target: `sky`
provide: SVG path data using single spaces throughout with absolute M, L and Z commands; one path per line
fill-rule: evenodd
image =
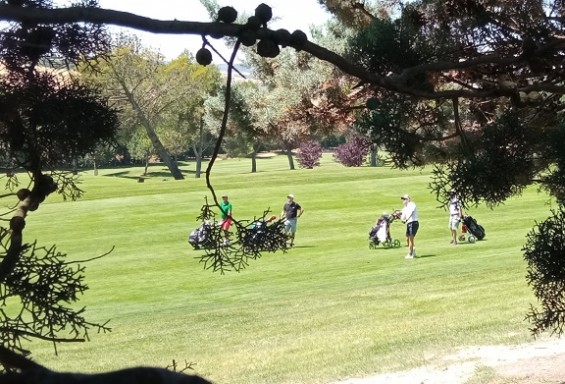
M 301 29 L 310 36 L 309 31 L 309 26 L 322 24 L 330 17 L 315 0 L 216 0 L 220 6 L 232 5 L 240 15 L 244 13 L 252 15 L 257 5 L 263 2 L 273 8 L 273 16 L 280 19 L 267 23 L 270 29 L 285 28 L 291 32 L 297 29 Z M 211 21 L 204 7 L 199 0 L 99 0 L 99 4 L 103 8 L 128 12 L 156 19 L 206 22 Z M 194 53 L 202 46 L 202 37 L 195 35 L 174 35 L 154 34 L 133 30 L 129 30 L 141 38 L 145 46 L 157 49 L 168 59 L 172 59 L 180 55 L 185 48 Z M 221 40 L 208 39 L 221 54 L 228 59 L 230 52 Z M 60 5 L 68 4 L 63 0 L 54 2 Z

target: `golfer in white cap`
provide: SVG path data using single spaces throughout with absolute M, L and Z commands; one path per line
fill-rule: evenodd
M 294 246 L 294 240 L 297 227 L 297 218 L 303 214 L 304 210 L 300 205 L 294 201 L 294 195 L 292 194 L 287 195 L 288 201 L 284 204 L 283 209 L 281 213 L 281 219 L 285 219 L 285 231 L 290 241 L 290 247 Z
M 400 198 L 403 200 L 404 206 L 401 212 L 401 221 L 407 224 L 406 230 L 406 234 L 409 251 L 405 258 L 408 259 L 413 259 L 416 255 L 414 244 L 414 239 L 417 233 L 419 226 L 416 204 L 411 200 L 409 195 L 405 194 Z

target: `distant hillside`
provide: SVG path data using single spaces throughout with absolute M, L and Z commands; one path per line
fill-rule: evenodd
M 235 68 L 240 72 L 247 78 L 252 78 L 252 75 L 251 70 L 249 67 L 239 64 L 235 64 Z M 223 63 L 219 64 L 217 64 L 218 69 L 220 70 L 222 74 L 227 74 L 227 68 L 228 68 L 227 64 Z M 234 72 L 234 76 L 238 76 L 237 73 Z

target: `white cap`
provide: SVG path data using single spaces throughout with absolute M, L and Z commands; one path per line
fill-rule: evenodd
M 410 198 L 408 194 L 406 194 L 402 196 L 401 199 L 402 200 L 410 200 Z
M 294 195 L 293 194 L 289 194 L 288 196 L 287 194 L 287 198 L 289 198 L 294 199 Z

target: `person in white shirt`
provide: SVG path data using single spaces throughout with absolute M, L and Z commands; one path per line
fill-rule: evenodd
M 418 217 L 416 204 L 412 201 L 409 195 L 405 194 L 400 198 L 403 200 L 404 206 L 401 211 L 401 218 L 402 222 L 406 223 L 406 234 L 409 251 L 405 258 L 408 259 L 413 259 L 416 255 L 414 243 L 414 239 L 418 231 L 419 227 Z
M 457 231 L 463 215 L 462 207 L 456 192 L 455 190 L 451 190 L 449 194 L 449 212 L 450 216 L 449 221 L 449 228 L 451 232 L 451 244 L 456 246 L 457 242 Z

